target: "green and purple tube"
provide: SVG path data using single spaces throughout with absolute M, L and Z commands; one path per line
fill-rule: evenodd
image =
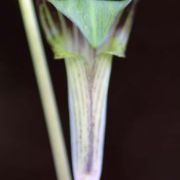
M 52 48 L 56 59 L 64 59 L 66 67 L 68 82 L 69 111 L 70 115 L 71 145 L 73 171 L 74 179 L 77 180 L 99 180 L 101 176 L 103 159 L 106 119 L 106 113 L 109 83 L 112 66 L 112 60 L 113 56 L 124 57 L 133 22 L 135 6 L 136 2 L 131 0 L 112 1 L 98 0 L 48 0 L 48 2 L 39 3 L 39 8 L 41 23 L 48 41 Z

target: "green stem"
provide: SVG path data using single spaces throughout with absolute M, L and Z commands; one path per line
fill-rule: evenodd
M 33 2 L 32 0 L 19 0 L 19 3 L 22 15 L 27 36 L 32 57 L 35 74 L 36 76 L 43 108 L 47 127 L 51 146 L 57 175 L 58 180 L 71 180 L 71 177 L 69 168 L 68 159 L 66 153 L 65 145 L 61 126 L 60 122 L 60 118 L 58 112 L 54 94 L 52 86 L 49 72 L 46 60 L 46 58 L 41 37 L 40 34 L 35 12 Z
M 109 84 L 109 80 L 111 71 L 112 63 L 112 56 L 108 55 L 101 55 L 90 61 L 84 61 L 84 59 L 66 59 L 65 61 L 67 72 L 68 79 L 69 101 L 70 116 L 71 132 L 71 137 L 72 155 L 74 178 L 76 180 L 99 180 L 101 175 L 103 154 L 104 146 L 104 137 L 106 117 L 106 108 L 107 96 Z

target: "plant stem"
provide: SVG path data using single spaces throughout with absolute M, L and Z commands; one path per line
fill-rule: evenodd
M 112 65 L 112 56 L 108 55 L 101 55 L 92 60 L 86 61 L 83 59 L 66 59 L 65 61 L 67 72 L 68 81 L 69 99 L 70 118 L 71 132 L 71 136 L 72 156 L 74 179 L 77 180 L 99 180 L 101 175 L 103 158 L 105 129 L 106 119 L 106 106 L 108 89 L 109 85 L 109 81 Z
M 60 118 L 58 112 L 54 94 L 51 81 L 44 50 L 42 40 L 40 34 L 36 16 L 34 8 L 33 1 L 31 0 L 19 0 L 19 3 L 22 15 L 27 36 L 32 57 L 35 74 L 37 79 L 37 83 L 39 88 L 40 95 L 43 108 L 47 127 L 53 156 L 57 177 L 58 180 L 71 180 L 71 177 L 69 168 L 68 159 L 66 153 L 65 145 L 61 126 L 60 122 Z

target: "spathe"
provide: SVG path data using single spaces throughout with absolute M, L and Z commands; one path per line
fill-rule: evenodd
M 50 2 L 56 7 L 56 9 L 62 13 L 67 17 L 80 29 L 83 34 L 87 39 L 91 46 L 95 48 L 99 47 L 104 41 L 107 35 L 110 30 L 112 25 L 119 14 L 122 13 L 125 8 L 132 0 L 111 1 L 103 0 L 47 0 Z

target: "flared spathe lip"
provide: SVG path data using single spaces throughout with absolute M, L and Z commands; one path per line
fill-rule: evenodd
M 56 8 L 52 7 L 49 3 L 41 3 L 39 6 L 40 15 L 41 23 L 46 35 L 47 39 L 53 50 L 56 59 L 73 58 L 78 58 L 86 56 L 82 50 L 87 46 L 91 46 L 93 54 L 105 54 L 114 55 L 122 58 L 125 57 L 126 50 L 128 41 L 130 34 L 133 22 L 134 13 L 136 5 L 136 1 L 132 0 L 134 1 L 126 7 L 121 14 L 117 15 L 109 31 L 106 35 L 104 40 L 99 46 L 94 48 L 89 42 L 86 37 L 75 23 L 74 23 L 68 18 L 61 13 L 58 12 Z M 78 39 L 77 37 L 76 33 L 78 33 Z M 75 33 L 74 28 L 77 32 Z
M 53 0 L 47 0 L 52 4 L 53 4 L 55 8 L 68 18 L 77 26 L 93 48 L 98 48 L 105 40 L 108 33 L 112 27 L 113 24 L 116 18 L 119 14 L 123 13 L 124 10 L 132 0 L 112 1 L 108 0 Z

